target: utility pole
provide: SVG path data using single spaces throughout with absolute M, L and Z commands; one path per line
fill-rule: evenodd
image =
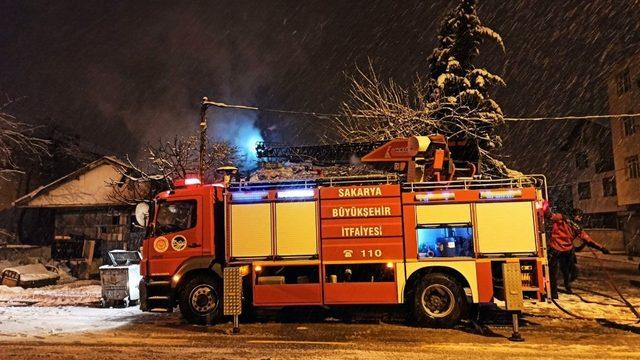
M 207 97 L 203 97 L 201 104 L 200 125 L 200 137 L 199 160 L 199 173 L 200 181 L 204 183 L 205 179 L 204 178 L 205 156 L 207 141 L 207 120 L 206 115 L 207 111 L 210 106 L 214 106 L 220 108 L 226 108 L 246 110 L 255 111 L 260 111 L 260 109 L 256 107 L 247 106 L 239 105 L 229 105 L 224 103 L 211 101 Z
M 207 141 L 207 120 L 206 115 L 208 108 L 211 104 L 208 103 L 208 97 L 203 97 L 201 106 L 200 121 L 200 136 L 199 159 L 199 177 L 200 181 L 204 183 L 205 180 L 204 177 L 205 157 Z

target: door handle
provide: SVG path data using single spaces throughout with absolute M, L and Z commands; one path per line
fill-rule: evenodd
M 192 243 L 187 246 L 190 248 L 194 248 L 199 247 L 202 245 L 197 243 L 196 243 Z

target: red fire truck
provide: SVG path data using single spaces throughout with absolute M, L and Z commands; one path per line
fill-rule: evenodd
M 369 304 L 407 304 L 416 323 L 432 326 L 452 326 L 465 316 L 471 304 L 485 303 L 515 295 L 505 290 L 504 264 L 517 265 L 518 298 L 546 298 L 548 286 L 545 240 L 537 209 L 547 196 L 543 176 L 524 176 L 500 179 L 483 179 L 475 175 L 475 165 L 458 163 L 451 158 L 447 141 L 440 135 L 393 140 L 361 159 L 366 162 L 388 162 L 405 175 L 385 175 L 264 182 L 237 182 L 203 185 L 195 179 L 182 180 L 175 189 L 158 194 L 149 226 L 150 234 L 143 246 L 141 308 L 146 311 L 172 311 L 177 305 L 188 322 L 207 323 L 219 321 L 227 295 L 223 290 L 225 269 L 237 269 L 243 279 L 244 306 L 262 307 L 360 305 Z

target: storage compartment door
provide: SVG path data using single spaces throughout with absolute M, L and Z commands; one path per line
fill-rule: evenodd
M 276 203 L 276 255 L 281 256 L 312 256 L 318 254 L 317 242 L 317 216 L 316 203 L 312 201 L 308 202 L 298 202 Z
M 476 223 L 478 238 L 478 251 L 483 254 L 520 253 L 536 253 L 535 218 L 532 202 L 505 202 L 503 203 L 482 203 L 476 204 Z
M 418 205 L 416 209 L 417 225 L 431 224 L 441 224 L 464 223 L 471 223 L 470 204 L 440 204 L 436 205 Z
M 231 204 L 231 257 L 236 258 L 249 257 L 253 258 L 260 257 L 267 257 L 272 255 L 271 207 L 270 203 L 262 203 L 258 204 Z
M 257 306 L 309 305 L 322 305 L 322 290 L 320 280 L 320 267 L 317 263 L 312 265 L 278 265 L 286 262 L 280 262 L 270 262 L 277 265 L 261 265 L 262 269 L 259 273 L 254 272 L 253 303 Z M 260 263 L 254 263 L 254 270 L 256 269 L 255 264 L 262 264 Z

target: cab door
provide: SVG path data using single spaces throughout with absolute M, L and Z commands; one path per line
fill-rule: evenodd
M 155 217 L 153 236 L 149 244 L 150 262 L 150 275 L 166 275 L 173 274 L 177 268 L 185 259 L 203 255 L 203 231 L 205 220 L 203 216 L 203 196 L 191 196 L 189 197 L 178 197 L 167 200 L 159 200 Z

